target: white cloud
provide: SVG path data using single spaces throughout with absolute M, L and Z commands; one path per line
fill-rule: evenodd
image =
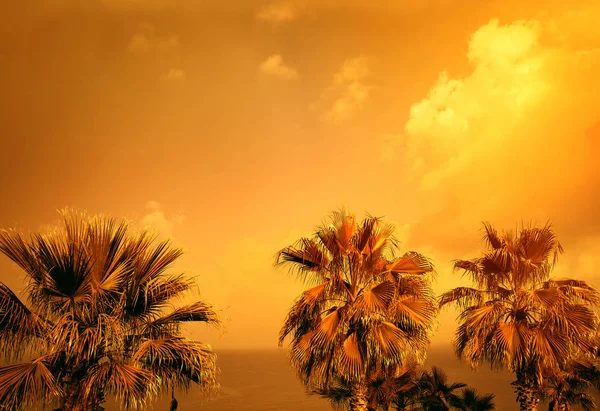
M 294 20 L 297 16 L 297 10 L 291 1 L 275 1 L 270 3 L 265 4 L 257 11 L 256 16 L 257 19 L 266 22 L 278 24 Z
M 141 23 L 138 27 L 137 31 L 133 34 L 128 44 L 128 51 L 135 54 L 142 54 L 155 51 L 165 52 L 176 51 L 181 46 L 178 38 L 176 35 L 172 34 L 168 36 L 161 36 L 157 34 L 154 26 L 149 23 Z
M 372 86 L 366 84 L 364 80 L 370 73 L 368 57 L 360 56 L 345 61 L 340 69 L 333 77 L 333 83 L 321 96 L 320 100 L 310 107 L 315 108 L 323 106 L 327 106 L 325 115 L 329 119 L 337 122 L 345 120 L 361 109 L 364 103 L 369 96 Z
M 449 72 L 442 72 L 425 97 L 411 106 L 409 118 L 400 131 L 388 134 L 393 138 L 382 138 L 382 160 L 398 162 L 402 171 L 402 180 L 411 190 L 413 200 L 423 205 L 415 229 L 416 243 L 428 241 L 430 237 L 453 238 L 454 247 L 459 249 L 478 227 L 476 222 L 489 219 L 500 228 L 509 227 L 522 219 L 542 223 L 548 219 L 556 222 L 562 238 L 570 241 L 588 227 L 600 227 L 600 217 L 592 205 L 600 201 L 600 165 L 596 158 L 599 149 L 600 129 L 590 128 L 600 120 L 600 107 L 596 90 L 600 89 L 600 36 L 593 42 L 590 36 L 571 38 L 567 24 L 555 24 L 551 31 L 546 21 L 517 21 L 507 25 L 493 19 L 474 33 L 469 44 L 468 57 L 472 65 L 471 73 L 463 77 L 453 77 Z
M 402 133 L 398 134 L 408 150 L 403 154 L 407 164 L 421 182 L 423 188 L 433 189 L 472 170 L 479 164 L 486 170 L 486 164 L 500 152 L 507 152 L 507 148 L 534 149 L 536 144 L 548 145 L 539 140 L 549 122 L 540 122 L 541 118 L 555 119 L 557 104 L 565 108 L 565 96 L 573 100 L 570 106 L 576 101 L 586 107 L 592 95 L 584 84 L 576 84 L 583 74 L 592 75 L 592 67 L 598 67 L 600 53 L 587 51 L 583 52 L 564 47 L 541 46 L 542 25 L 536 21 L 520 21 L 507 25 L 500 25 L 496 19 L 475 31 L 469 44 L 468 57 L 474 68 L 472 74 L 464 78 L 453 78 L 446 72 L 442 72 L 425 99 L 412 105 L 409 118 Z M 571 132 L 582 134 L 580 128 L 595 119 L 590 110 L 574 114 L 585 123 L 572 126 Z M 513 157 L 513 161 L 524 160 L 522 151 Z M 564 144 L 564 138 L 551 132 L 546 136 L 554 136 Z M 389 141 L 384 146 L 384 150 L 393 150 Z M 535 155 L 534 162 L 540 159 Z
M 142 33 L 135 33 L 130 40 L 128 44 L 128 50 L 133 53 L 144 53 L 149 51 L 151 47 L 150 41 L 146 35 Z
M 141 218 L 140 222 L 143 227 L 149 229 L 156 231 L 158 233 L 167 237 L 171 237 L 175 228 L 183 223 L 185 219 L 184 215 L 180 213 L 175 213 L 168 216 L 165 213 L 160 203 L 152 200 L 146 203 L 146 214 Z
M 160 38 L 156 39 L 156 48 L 161 51 L 166 51 L 176 49 L 180 47 L 180 43 L 178 38 L 176 35 L 172 35 L 166 38 Z
M 298 76 L 297 71 L 293 68 L 283 63 L 282 58 L 280 54 L 276 54 L 269 57 L 264 61 L 260 64 L 259 69 L 261 73 L 273 76 L 283 79 L 296 79 Z
M 186 74 L 183 70 L 176 68 L 171 68 L 170 70 L 163 75 L 163 79 L 168 80 L 183 80 L 186 78 Z

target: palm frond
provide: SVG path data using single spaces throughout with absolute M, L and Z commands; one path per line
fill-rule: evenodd
M 158 318 L 149 323 L 152 327 L 161 326 L 182 322 L 204 322 L 213 326 L 219 326 L 221 323 L 217 315 L 212 306 L 200 301 L 197 301 L 193 303 L 179 308 L 171 313 Z
M 488 222 L 483 222 L 484 230 L 485 230 L 485 234 L 483 238 L 491 249 L 498 249 L 502 248 L 503 243 L 501 238 L 498 234 L 497 230 Z
M 158 277 L 150 280 L 141 286 L 135 287 L 131 287 L 123 294 L 125 315 L 133 319 L 146 320 L 160 315 L 168 302 L 175 298 L 181 297 L 185 292 L 194 288 L 194 283 L 192 278 L 188 278 L 182 275 L 162 275 Z
M 413 252 L 409 252 L 386 266 L 386 270 L 394 274 L 423 274 L 433 272 L 433 266 L 429 260 L 420 254 Z
M 482 304 L 485 298 L 485 292 L 474 288 L 466 287 L 457 287 L 441 295 L 438 300 L 438 304 L 440 308 L 451 303 L 456 303 L 460 307 L 464 309 L 470 306 Z
M 36 255 L 35 251 L 30 244 L 27 243 L 21 234 L 13 230 L 0 230 L 0 251 L 25 271 L 25 273 L 29 275 L 33 282 L 41 282 L 44 276 L 42 267 L 41 267 Z
M 154 373 L 139 367 L 126 363 L 113 360 L 97 364 L 89 370 L 83 383 L 87 397 L 100 387 L 108 394 L 113 395 L 127 408 L 143 409 L 148 401 L 157 390 L 157 380 Z
M 40 401 L 50 401 L 62 395 L 60 385 L 45 363 L 45 357 L 40 357 L 30 362 L 0 367 L 0 403 L 4 408 L 12 410 L 17 410 Z
M 369 351 L 371 355 L 380 356 L 386 365 L 395 364 L 400 363 L 407 353 L 406 352 L 408 338 L 404 332 L 393 324 L 388 322 L 383 322 L 373 329 L 373 337 L 371 346 Z
M 141 236 L 140 243 L 140 247 L 143 248 L 143 253 L 135 258 L 135 264 L 133 272 L 134 277 L 137 284 L 142 285 L 147 282 L 158 277 L 171 267 L 174 262 L 183 254 L 183 249 L 174 246 L 170 240 L 164 240 L 155 245 L 146 245 L 146 238 Z
M 389 281 L 385 281 L 373 286 L 368 290 L 362 293 L 358 298 L 357 305 L 361 307 L 368 312 L 377 312 L 375 311 L 383 312 L 388 309 L 390 303 L 394 297 L 396 289 L 394 284 Z
M 337 359 L 338 365 L 337 369 L 341 376 L 349 380 L 360 380 L 364 370 L 363 353 L 362 355 L 358 341 L 357 335 L 353 333 L 345 339 Z
M 27 307 L 5 284 L 0 282 L 0 341 L 5 352 L 10 357 L 20 354 L 27 343 L 35 339 L 42 340 L 46 332 L 51 326 L 48 321 Z
M 314 239 L 303 238 L 294 245 L 284 248 L 277 255 L 275 265 L 285 265 L 289 267 L 291 272 L 296 272 L 299 276 L 306 277 L 311 273 L 320 274 L 324 274 L 330 261 L 329 257 L 320 247 Z M 326 277 L 322 276 L 318 280 L 322 280 Z

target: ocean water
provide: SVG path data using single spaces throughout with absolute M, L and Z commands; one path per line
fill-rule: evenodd
M 328 411 L 333 410 L 328 401 L 316 396 L 307 394 L 289 365 L 286 351 L 273 349 L 267 350 L 237 351 L 233 350 L 217 351 L 220 372 L 221 391 L 216 397 L 209 399 L 201 397 L 199 390 L 192 389 L 189 393 L 175 392 L 179 404 L 178 411 L 271 411 L 275 410 L 292 411 Z M 514 378 L 508 372 L 500 371 L 496 372 L 482 366 L 478 371 L 471 370 L 469 366 L 456 359 L 449 344 L 447 347 L 430 347 L 426 366 L 437 365 L 447 373 L 450 382 L 463 382 L 475 388 L 481 393 L 492 393 L 496 395 L 495 403 L 497 411 L 517 411 L 518 407 L 510 383 Z M 170 397 L 160 399 L 148 407 L 149 410 L 168 411 L 170 406 Z M 106 411 L 116 411 L 120 408 L 112 401 L 105 403 Z M 540 405 L 540 410 L 548 409 L 546 405 Z
M 215 398 L 207 400 L 202 398 L 197 391 L 192 390 L 187 393 L 175 393 L 179 404 L 178 411 L 243 411 L 258 410 L 265 411 L 274 410 L 297 411 L 305 410 L 328 411 L 332 409 L 329 402 L 316 396 L 306 394 L 304 389 L 289 365 L 286 352 L 282 350 L 257 350 L 255 351 L 217 351 L 219 367 L 221 371 L 220 380 L 222 387 L 220 394 Z M 456 359 L 450 347 L 445 348 L 434 347 L 429 350 L 427 364 L 441 367 L 447 374 L 451 382 L 464 382 L 483 393 L 496 393 L 496 409 L 500 411 L 508 411 L 519 410 L 510 383 L 513 379 L 508 372 L 494 372 L 483 366 L 479 371 L 472 371 L 469 366 Z M 152 410 L 169 411 L 170 398 L 163 398 L 152 406 Z M 115 411 L 119 409 L 112 404 L 107 404 L 106 411 Z

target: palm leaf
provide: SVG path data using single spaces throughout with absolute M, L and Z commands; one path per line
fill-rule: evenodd
M 136 366 L 121 362 L 113 361 L 97 364 L 89 370 L 84 383 L 85 391 L 88 396 L 100 387 L 108 394 L 114 395 L 126 408 L 134 408 L 139 409 L 145 407 L 148 400 L 156 391 L 156 377 L 152 372 Z
M 463 309 L 470 306 L 475 305 L 479 305 L 483 303 L 485 296 L 484 292 L 480 290 L 474 288 L 466 287 L 458 287 L 444 293 L 440 296 L 438 300 L 438 304 L 440 308 L 448 304 L 452 303 L 456 303 Z
M 387 309 L 395 294 L 395 285 L 387 280 L 374 286 L 360 295 L 357 302 L 358 305 L 368 312 L 375 311 L 383 312 Z
M 433 266 L 425 257 L 415 252 L 409 252 L 384 267 L 390 272 L 396 274 L 425 274 L 433 271 Z
M 353 333 L 345 339 L 337 359 L 338 363 L 338 370 L 345 379 L 352 380 L 360 379 L 364 371 L 363 356 L 360 351 L 357 335 Z
M 0 282 L 0 339 L 2 346 L 6 353 L 10 353 L 17 354 L 21 352 L 27 342 L 33 339 L 42 339 L 48 329 L 51 325 L 43 318 L 31 310 L 4 284 Z
M 182 322 L 205 322 L 211 325 L 216 326 L 220 325 L 220 322 L 216 313 L 212 306 L 200 301 L 190 304 L 179 308 L 168 314 L 156 319 L 150 323 L 153 326 L 159 326 Z
M 381 324 L 374 328 L 373 339 L 373 345 L 370 352 L 376 355 L 381 355 L 386 363 L 397 364 L 405 356 L 405 352 L 407 345 L 407 337 L 405 333 L 393 324 L 388 322 L 382 322 Z
M 0 404 L 7 409 L 16 410 L 26 406 L 31 405 L 38 401 L 50 401 L 62 395 L 61 389 L 56 379 L 44 362 L 45 357 L 40 357 L 30 362 L 0 367 Z
M 499 249 L 503 246 L 502 238 L 498 234 L 497 230 L 488 222 L 483 222 L 485 232 L 484 239 L 487 243 L 492 249 Z

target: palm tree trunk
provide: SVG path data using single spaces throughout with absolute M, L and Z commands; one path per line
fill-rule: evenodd
M 539 400 L 540 401 L 538 392 L 535 388 L 533 383 L 530 378 L 525 378 L 514 382 L 512 384 L 515 389 L 515 393 L 517 394 L 517 402 L 519 402 L 521 411 L 538 411 Z
M 368 411 L 367 402 L 367 389 L 365 385 L 361 383 L 355 383 L 352 387 L 352 395 L 349 402 L 350 407 L 350 411 Z

